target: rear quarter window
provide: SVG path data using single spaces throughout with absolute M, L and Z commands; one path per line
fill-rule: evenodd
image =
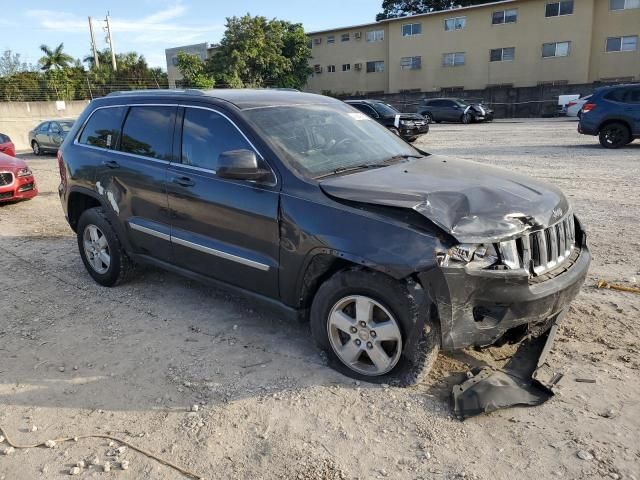
M 78 143 L 91 146 L 109 149 L 114 149 L 117 145 L 119 139 L 122 120 L 127 107 L 110 107 L 95 110 L 89 119 L 78 139 Z

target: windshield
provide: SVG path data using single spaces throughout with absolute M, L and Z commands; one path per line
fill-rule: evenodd
M 253 125 L 290 166 L 305 177 L 316 178 L 329 174 L 362 166 L 366 168 L 377 165 L 382 166 L 391 160 L 407 156 L 422 156 L 419 152 L 366 115 L 345 104 L 331 104 L 301 105 L 248 109 L 244 113 Z
M 371 104 L 376 111 L 376 112 L 382 116 L 394 116 L 400 113 L 399 111 L 390 105 L 382 103 L 377 103 L 377 102 Z
M 59 124 L 63 132 L 69 132 L 72 127 L 74 123 L 73 121 L 60 121 Z

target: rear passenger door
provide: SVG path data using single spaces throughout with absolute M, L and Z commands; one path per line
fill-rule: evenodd
M 254 150 L 259 160 L 260 153 L 224 111 L 214 108 L 189 106 L 183 108 L 179 117 L 182 133 L 176 153 L 179 159 L 170 165 L 167 178 L 168 199 L 171 216 L 171 236 L 175 264 L 188 270 L 274 298 L 278 296 L 279 234 L 278 214 L 279 202 L 279 186 L 274 175 L 272 180 L 263 183 L 219 178 L 216 174 L 218 157 L 222 152 L 240 149 Z M 263 158 L 263 167 L 269 168 Z
M 165 182 L 167 169 L 172 153 L 174 131 L 177 107 L 170 105 L 135 105 L 137 106 L 108 108 L 106 114 L 106 121 L 113 125 L 119 120 L 118 129 L 110 128 L 98 129 L 95 135 L 103 137 L 106 148 L 100 153 L 101 159 L 96 179 L 96 189 L 103 198 L 103 202 L 119 220 L 120 225 L 128 231 L 127 236 L 135 253 L 149 256 L 165 261 L 171 260 L 170 230 Z
M 35 139 L 41 148 L 47 148 L 48 144 L 48 134 L 49 130 L 50 122 L 43 122 L 36 130 L 35 135 Z

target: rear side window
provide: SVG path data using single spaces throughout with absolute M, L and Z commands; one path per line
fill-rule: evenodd
M 131 107 L 123 127 L 121 151 L 147 157 L 165 160 L 170 160 L 171 156 L 174 120 L 176 107 L 170 106 L 142 106 L 140 107 Z
M 608 100 L 624 103 L 640 103 L 640 88 L 625 88 L 623 89 L 617 89 L 610 92 L 603 96 Z
M 126 107 L 112 107 L 99 109 L 94 111 L 84 128 L 78 140 L 79 143 L 91 146 L 110 149 L 115 148 L 119 140 L 121 123 Z
M 218 158 L 221 153 L 232 150 L 245 149 L 253 150 L 251 146 L 234 125 L 220 114 L 209 110 L 186 107 L 184 116 L 182 142 L 182 163 L 215 171 L 218 166 Z

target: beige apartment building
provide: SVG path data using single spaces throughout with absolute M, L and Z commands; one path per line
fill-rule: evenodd
M 395 93 L 405 91 L 438 91 L 442 89 L 483 89 L 489 86 L 505 85 L 523 87 L 545 84 L 584 84 L 600 81 L 640 81 L 640 0 L 504 0 L 482 5 L 429 13 L 366 24 L 309 33 L 313 57 L 310 63 L 314 71 L 307 84 L 308 91 L 342 94 L 369 93 Z

